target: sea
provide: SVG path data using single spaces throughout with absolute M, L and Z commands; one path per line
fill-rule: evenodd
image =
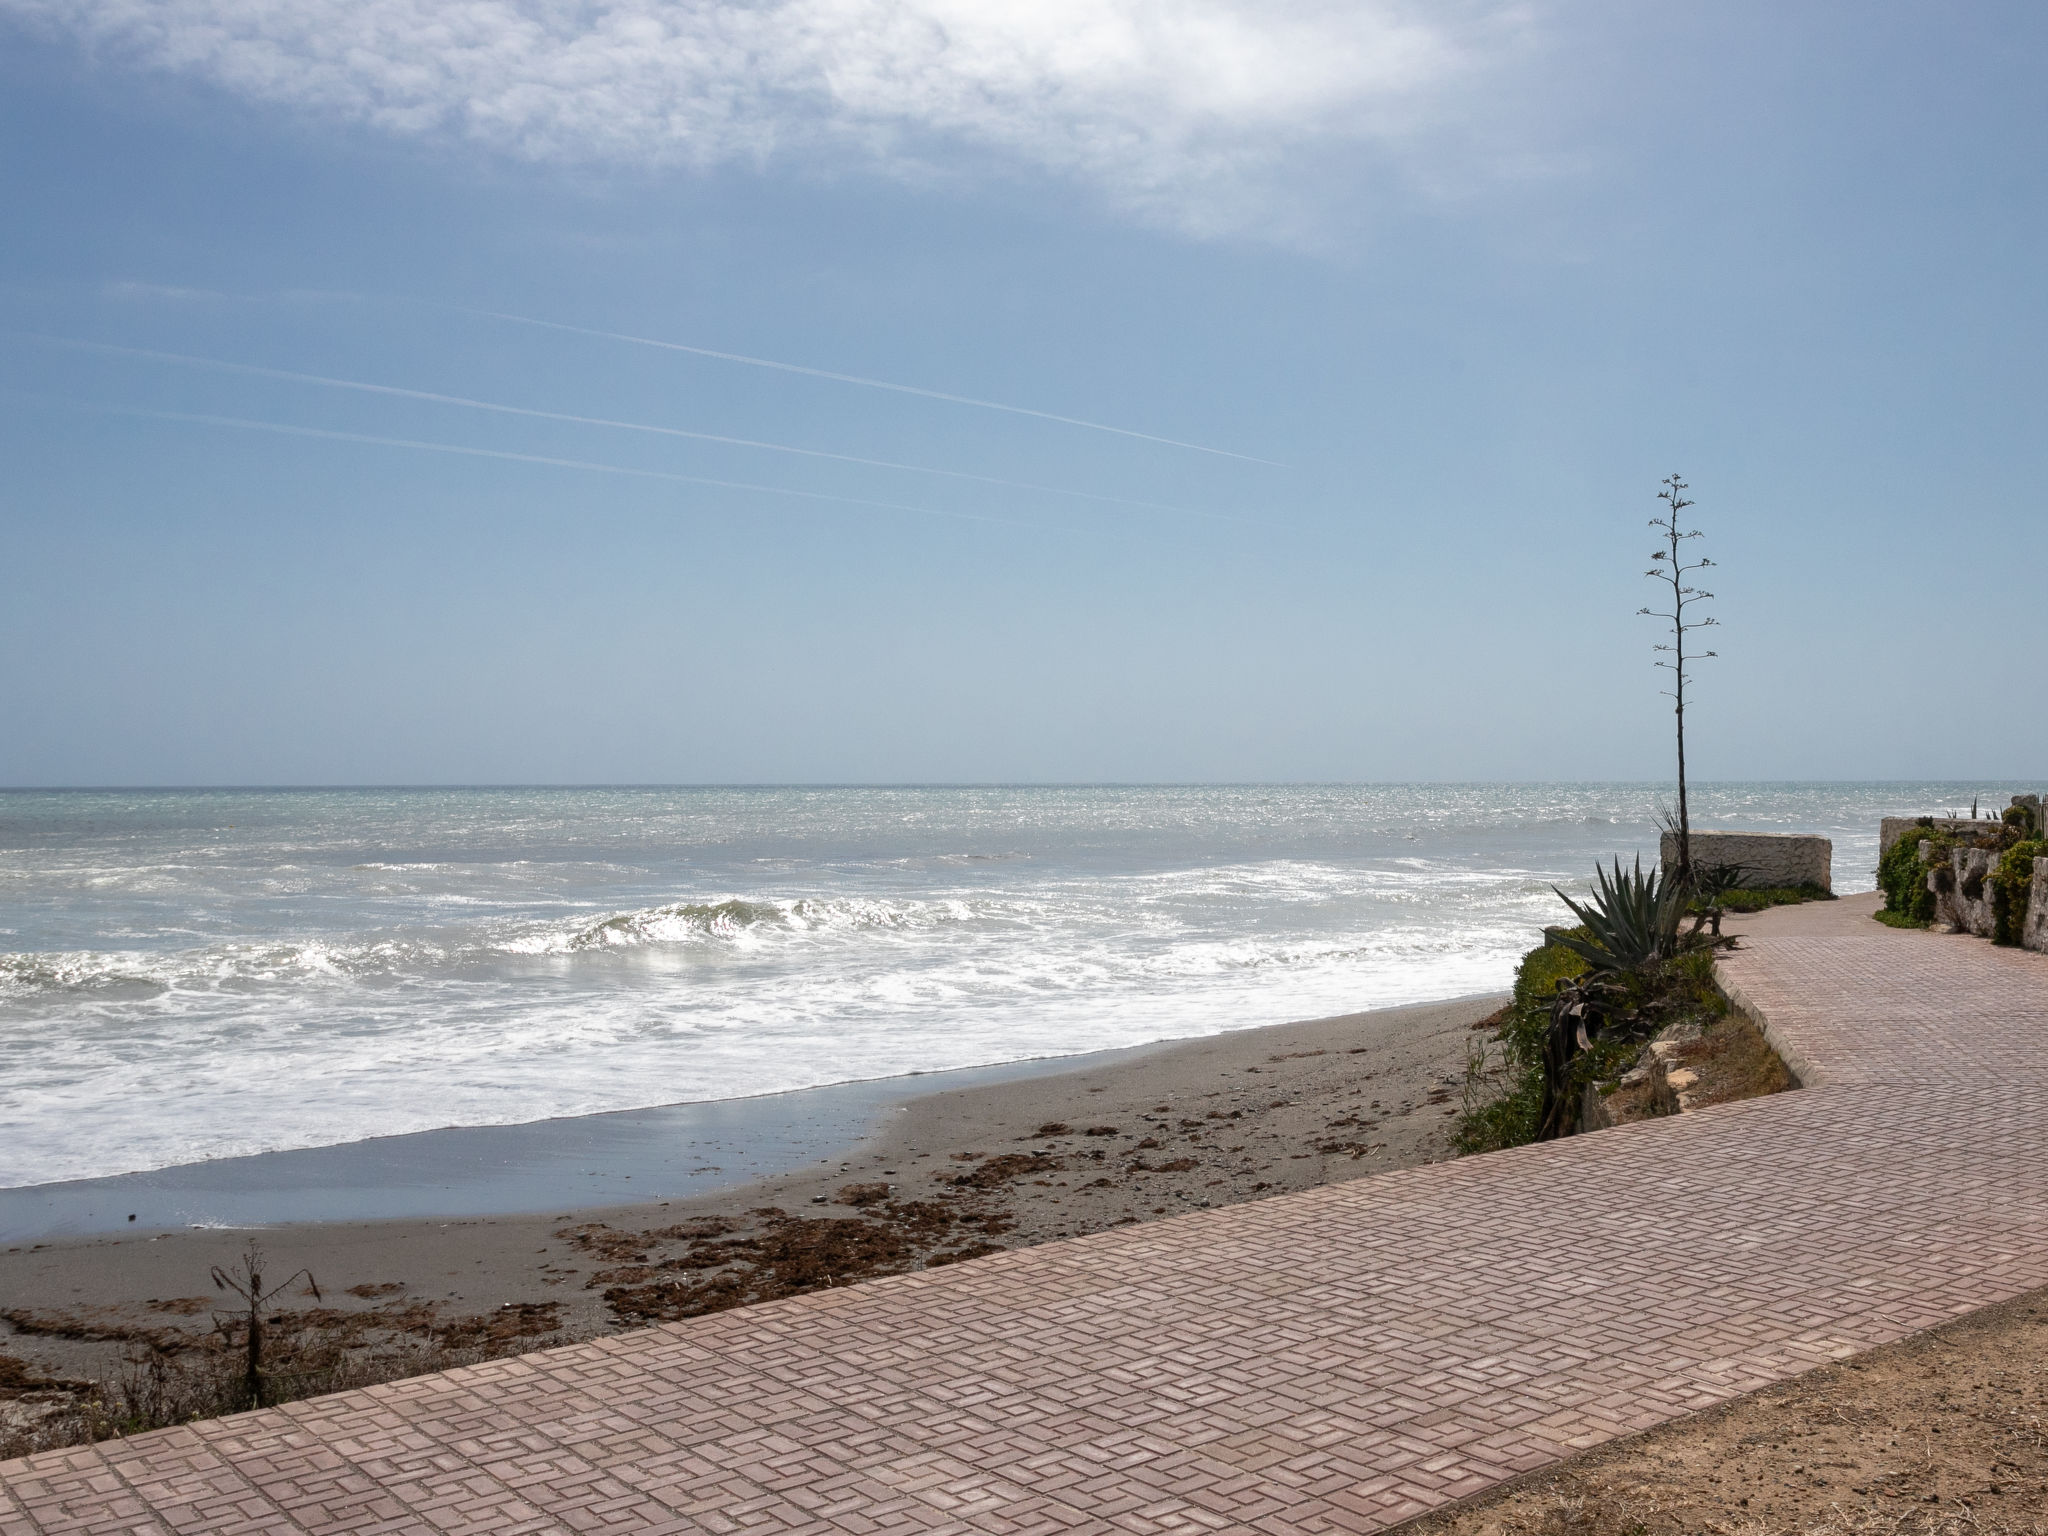
M 1050 1057 L 1504 989 L 1518 959 L 1602 860 L 1653 860 L 1666 785 L 1477 783 L 1356 785 L 19 790 L 0 792 L 0 1188 L 36 1185 L 445 1127 L 500 1125 Z M 1880 816 L 2004 801 L 2010 786 L 1969 784 L 1716 784 L 1692 791 L 1694 825 L 1830 835 L 1838 892 L 1871 889 Z

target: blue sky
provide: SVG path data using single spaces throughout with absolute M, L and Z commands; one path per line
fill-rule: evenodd
M 0 529 L 0 781 L 9 784 L 1635 778 L 1669 771 L 1641 572 L 1660 477 L 1690 479 L 1724 625 L 1692 721 L 1701 777 L 2041 776 L 2048 754 L 2043 668 L 2044 12 L 2025 5 L 1113 1 L 1022 6 L 947 0 L 427 4 L 425 0 L 0 0 Z M 1123 433 L 585 334 L 662 340 L 1048 413 Z M 704 435 L 683 437 L 197 366 L 144 351 Z

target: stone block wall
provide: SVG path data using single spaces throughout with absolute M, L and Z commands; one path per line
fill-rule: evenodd
M 1750 888 L 1791 887 L 1812 884 L 1831 891 L 1832 840 L 1818 835 L 1757 833 L 1694 829 L 1690 835 L 1693 861 L 1698 865 L 1740 865 L 1744 870 L 1743 884 Z M 1677 835 L 1666 831 L 1661 840 L 1660 856 L 1667 871 L 1677 863 Z
M 1936 897 L 1935 925 L 1956 932 L 1965 932 L 1989 939 L 1995 932 L 1993 892 L 1988 880 L 1997 865 L 2000 855 L 1988 847 L 1969 846 L 1950 849 L 1948 869 L 1931 871 L 1929 884 Z
M 1932 818 L 1932 826 L 1922 826 L 1920 817 L 1885 817 L 1880 822 L 1880 859 L 1907 831 L 1915 831 L 1922 837 L 1936 831 L 1946 831 L 1962 841 L 1975 840 L 1991 841 L 2001 834 L 2003 824 L 1995 817 L 1972 820 L 1967 818 Z
M 2048 857 L 2038 857 L 2034 860 L 2027 919 L 2022 938 L 2023 946 L 2032 950 L 2048 953 Z
M 1950 850 L 1946 866 L 1929 870 L 1929 887 L 1936 895 L 1935 925 L 1953 932 L 1965 932 L 1989 939 L 1996 933 L 1993 893 L 1989 880 L 2001 857 L 1997 851 L 1973 847 L 1961 847 Z M 2036 857 L 2033 864 L 2026 919 L 2019 939 L 2024 948 L 2048 953 L 2048 857 Z

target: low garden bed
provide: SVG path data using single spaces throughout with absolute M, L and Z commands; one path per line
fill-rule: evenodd
M 1577 928 L 1554 928 L 1519 964 L 1511 1003 L 1482 1023 L 1470 1049 L 1455 1150 L 1472 1154 L 1781 1091 L 1797 1084 L 1755 1024 L 1735 1010 L 1714 980 L 1714 954 L 1729 941 L 1720 937 L 1718 918 L 1727 911 L 1749 912 L 1833 896 L 1818 886 L 1755 889 L 1728 886 L 1687 902 L 1653 873 L 1625 875 L 1617 863 L 1612 881 L 1603 873 L 1593 903 L 1573 910 L 1587 921 Z M 1679 933 L 1681 913 L 1693 917 L 1691 932 Z
M 2048 856 L 2048 841 L 2041 838 L 2039 820 L 2030 805 L 2016 804 L 1995 821 L 1960 823 L 1923 817 L 1881 853 L 1877 879 L 1885 902 L 1875 916 L 1881 923 L 1900 928 L 1928 928 L 1940 924 L 1954 931 L 1973 931 L 1999 945 L 2017 946 L 2024 942 L 2034 880 L 2034 860 Z

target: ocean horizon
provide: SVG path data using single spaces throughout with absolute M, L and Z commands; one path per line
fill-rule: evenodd
M 80 788 L 0 790 L 0 1187 L 16 1187 L 455 1126 L 503 1125 L 1057 1056 L 1502 989 L 1542 926 L 1563 913 L 1551 885 L 1584 884 L 1598 860 L 1653 858 L 1666 783 L 1421 783 L 1417 784 L 750 785 Z M 1879 818 L 1980 803 L 1993 815 L 2019 783 L 1835 782 L 1695 784 L 1694 825 L 1830 835 L 1838 893 L 1872 889 Z

